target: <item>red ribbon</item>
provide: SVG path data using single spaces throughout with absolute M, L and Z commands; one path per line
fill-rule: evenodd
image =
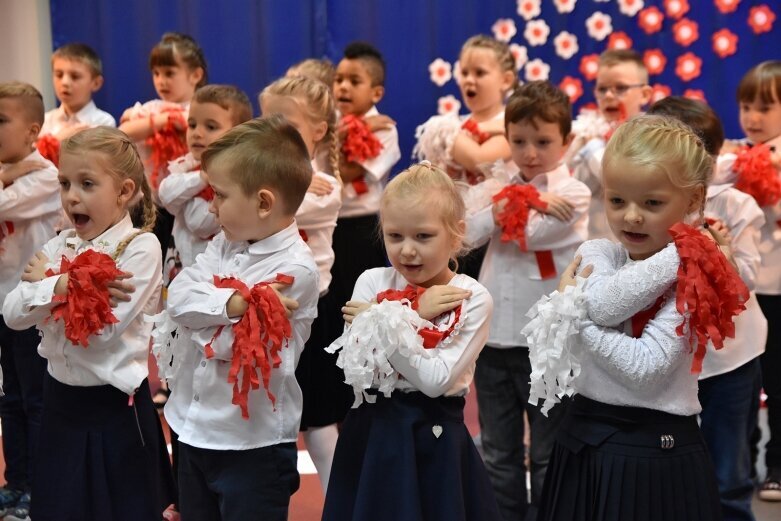
M 47 134 L 37 138 L 36 147 L 42 156 L 58 166 L 59 162 L 60 147 L 60 143 L 52 134 Z
M 299 229 L 299 234 L 304 241 L 304 242 L 308 242 L 310 240 L 306 231 L 302 229 Z
M 691 369 L 693 373 L 700 373 L 707 344 L 709 339 L 716 349 L 722 349 L 725 337 L 734 337 L 735 328 L 733 318 L 745 309 L 745 303 L 749 297 L 748 289 L 734 268 L 728 261 L 714 241 L 704 236 L 698 229 L 682 223 L 678 223 L 670 228 L 669 232 L 677 248 L 681 261 L 677 275 L 676 308 L 684 316 L 688 313 L 689 341 L 692 346 L 697 345 Z M 675 329 L 678 335 L 683 336 L 686 319 Z
M 67 294 L 54 296 L 53 302 L 61 302 L 51 310 L 51 316 L 55 321 L 63 320 L 65 328 L 65 336 L 75 345 L 80 344 L 86 348 L 89 342 L 87 337 L 102 330 L 105 325 L 119 322 L 111 308 L 108 284 L 122 274 L 115 262 L 109 255 L 88 249 L 78 255 L 71 261 L 62 256 L 59 274 L 68 274 Z M 58 274 L 50 269 L 46 273 L 47 277 Z
M 665 301 L 664 297 L 660 297 L 651 307 L 636 314 L 631 318 L 632 334 L 633 338 L 639 338 L 648 322 L 654 318 L 663 305 Z
M 738 177 L 734 187 L 754 197 L 758 205 L 762 207 L 775 205 L 781 198 L 781 179 L 771 161 L 771 148 L 765 144 L 760 144 L 752 147 L 744 146 L 738 150 L 736 159 L 733 167 Z
M 378 303 L 385 300 L 398 301 L 405 299 L 409 301 L 410 307 L 414 310 L 418 310 L 419 300 L 420 296 L 426 291 L 426 288 L 415 287 L 409 284 L 402 290 L 391 289 L 383 291 L 377 294 L 376 299 Z M 418 335 L 423 338 L 423 348 L 428 349 L 436 348 L 438 344 L 451 335 L 460 319 L 461 313 L 461 304 L 455 310 L 455 314 L 453 324 L 446 331 L 441 331 L 435 328 L 423 328 L 418 331 Z
M 150 159 L 152 171 L 150 179 L 153 189 L 157 189 L 161 180 L 161 174 L 166 174 L 168 162 L 187 153 L 186 139 L 184 131 L 179 129 L 175 123 L 179 122 L 181 129 L 186 127 L 181 110 L 166 110 L 162 112 L 169 112 L 168 120 L 164 126 L 144 141 L 151 148 L 152 152 Z M 154 129 L 154 116 L 150 116 L 150 127 Z
M 9 236 L 13 234 L 15 230 L 13 222 L 9 221 L 4 221 L 6 222 L 0 223 L 0 241 Z
M 491 136 L 489 133 L 481 131 L 478 123 L 474 119 L 469 118 L 463 123 L 461 128 L 471 134 L 475 139 L 478 144 L 482 144 L 486 142 Z
M 556 277 L 557 273 L 552 251 L 548 250 L 543 251 L 534 251 L 541 279 L 544 280 L 550 279 Z
M 531 208 L 544 209 L 547 205 L 540 199 L 538 190 L 533 185 L 508 185 L 497 194 L 493 196 L 493 201 L 497 202 L 503 199 L 507 200 L 503 210 L 496 216 L 503 231 L 501 237 L 502 242 L 517 241 L 522 252 L 527 250 L 525 232 L 525 228 L 528 222 L 529 212 Z
M 232 325 L 234 335 L 231 364 L 227 382 L 234 385 L 232 403 L 240 407 L 244 419 L 249 419 L 248 399 L 250 390 L 257 390 L 260 386 L 257 370 L 260 369 L 263 386 L 274 408 L 276 399 L 269 387 L 272 368 L 279 367 L 281 360 L 279 353 L 283 346 L 292 335 L 292 329 L 286 314 L 286 309 L 270 285 L 275 282 L 292 284 L 294 277 L 278 274 L 273 281 L 257 283 L 251 289 L 242 281 L 233 277 L 224 277 L 214 276 L 214 283 L 217 288 L 234 288 L 248 303 L 247 310 L 238 322 Z M 215 355 L 211 345 L 224 328 L 219 327 L 211 342 L 205 346 L 205 356 L 210 359 Z

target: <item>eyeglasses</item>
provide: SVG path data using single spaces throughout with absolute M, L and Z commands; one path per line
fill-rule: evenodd
M 594 91 L 596 96 L 600 97 L 604 97 L 610 92 L 617 97 L 621 97 L 627 93 L 631 88 L 645 87 L 647 84 L 634 84 L 630 85 L 619 85 L 611 87 L 601 86 L 596 87 Z

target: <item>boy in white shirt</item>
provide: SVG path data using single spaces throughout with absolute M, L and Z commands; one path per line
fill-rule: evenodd
M 535 518 L 531 511 L 536 505 L 541 493 L 546 468 L 563 407 L 544 418 L 539 408 L 528 403 L 531 368 L 526 339 L 519 333 L 528 321 L 526 313 L 539 297 L 555 289 L 560 275 L 574 256 L 575 250 L 587 237 L 590 192 L 584 184 L 571 177 L 562 159 L 571 141 L 571 106 L 566 95 L 550 82 L 529 82 L 514 92 L 506 105 L 505 124 L 513 161 L 519 170 L 504 190 L 521 189 L 530 193 L 525 201 L 502 199 L 470 216 L 467 221 L 467 242 L 474 246 L 490 241 L 478 280 L 492 295 L 495 305 L 488 341 L 478 360 L 475 376 L 484 460 L 493 485 L 499 507 L 505 519 Z M 532 508 L 527 504 L 524 459 L 524 409 L 528 414 L 531 431 L 531 490 Z M 512 228 L 506 221 L 505 206 L 513 204 L 523 205 L 528 212 L 525 222 L 516 222 Z M 523 239 L 509 241 L 508 235 Z
M 56 167 L 40 155 L 34 145 L 44 119 L 43 97 L 33 86 L 18 82 L 0 83 L 0 305 L 19 282 L 26 263 L 52 238 L 63 217 Z M 5 379 L 3 387 L 5 394 L 0 400 L 3 451 L 6 463 L 5 474 L 6 485 L 0 489 L 0 516 L 20 506 L 29 509 L 29 494 L 42 411 L 43 386 L 46 363 L 36 352 L 40 339 L 35 327 L 22 331 L 13 331 L 0 316 L 0 362 Z
M 316 314 L 318 295 L 318 271 L 310 251 L 299 234 L 294 216 L 311 182 L 312 172 L 308 151 L 296 128 L 278 116 L 259 118 L 233 128 L 209 146 L 200 159 L 215 195 L 210 208 L 223 228 L 193 265 L 180 272 L 169 287 L 167 310 L 181 331 L 172 359 L 179 368 L 170 381 L 172 393 L 165 407 L 166 420 L 179 435 L 180 452 L 179 475 L 180 511 L 183 519 L 235 521 L 249 519 L 286 520 L 289 498 L 299 487 L 296 442 L 302 407 L 302 396 L 294 372 Z M 247 348 L 257 349 L 249 356 Z

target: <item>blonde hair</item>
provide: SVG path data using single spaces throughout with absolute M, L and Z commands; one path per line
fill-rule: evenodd
M 128 210 L 140 202 L 143 206 L 143 227 L 119 243 L 113 256 L 115 260 L 123 253 L 129 243 L 139 235 L 153 230 L 156 218 L 156 208 L 152 198 L 152 193 L 144 171 L 144 165 L 132 140 L 125 134 L 117 129 L 105 126 L 87 129 L 77 133 L 61 142 L 60 156 L 68 154 L 83 154 L 87 152 L 96 152 L 104 155 L 106 172 L 121 181 L 128 179 L 134 180 L 135 188 L 130 200 L 132 204 Z M 137 202 L 140 192 L 141 198 Z
M 37 123 L 42 126 L 44 120 L 44 106 L 41 93 L 33 86 L 27 83 L 15 81 L 0 83 L 0 99 L 7 98 L 13 98 L 18 100 L 28 118 L 30 123 Z
M 446 231 L 456 240 L 459 245 L 458 249 L 451 254 L 451 259 L 457 265 L 457 257 L 465 255 L 470 250 L 463 244 L 464 234 L 464 228 L 458 224 L 464 222 L 466 211 L 464 201 L 452 179 L 441 169 L 432 165 L 427 160 L 411 166 L 394 177 L 387 185 L 382 196 L 380 214 L 380 226 L 382 226 L 382 217 L 384 208 L 395 201 L 404 201 L 409 202 L 419 201 L 423 204 L 429 205 L 435 204 L 440 212 L 441 219 Z
M 256 118 L 233 128 L 209 145 L 202 155 L 202 168 L 208 173 L 209 169 L 215 161 L 226 161 L 230 177 L 239 185 L 246 196 L 250 196 L 263 187 L 268 187 L 279 193 L 282 204 L 288 215 L 294 215 L 301 203 L 312 180 L 312 169 L 307 148 L 298 130 L 289 123 L 280 115 L 272 115 L 266 117 Z
M 624 160 L 634 167 L 656 169 L 665 173 L 673 185 L 685 190 L 701 187 L 706 189 L 714 169 L 714 161 L 702 141 L 692 129 L 680 121 L 671 117 L 655 115 L 640 115 L 619 126 L 607 144 L 602 161 L 603 170 L 609 168 L 618 160 Z
M 333 84 L 335 73 L 335 66 L 329 59 L 323 59 L 309 58 L 295 64 L 290 67 L 286 73 L 286 77 L 292 77 L 301 76 L 321 81 L 330 88 Z
M 512 72 L 514 80 L 509 90 L 511 92 L 518 88 L 519 84 L 515 59 L 511 52 L 508 44 L 486 35 L 480 34 L 469 38 L 463 45 L 459 54 L 459 60 L 467 50 L 477 48 L 487 49 L 493 51 L 500 68 L 504 72 Z
M 70 43 L 62 46 L 55 50 L 51 58 L 52 66 L 55 59 L 63 59 L 77 61 L 86 65 L 94 77 L 102 76 L 102 62 L 98 54 L 92 48 L 85 44 L 79 43 Z
M 325 136 L 316 146 L 325 145 L 329 146 L 329 161 L 334 176 L 341 182 L 341 178 L 339 170 L 340 146 L 337 134 L 337 124 L 334 98 L 328 85 L 318 80 L 302 76 L 280 78 L 265 88 L 259 95 L 259 104 L 263 104 L 264 99 L 274 96 L 287 97 L 293 99 L 300 107 L 310 122 L 327 122 L 327 132 Z

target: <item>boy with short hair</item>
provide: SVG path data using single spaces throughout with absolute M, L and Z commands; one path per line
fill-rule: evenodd
M 505 111 L 505 125 L 515 170 L 508 187 L 499 192 L 500 200 L 467 217 L 467 243 L 477 247 L 490 240 L 478 281 L 487 288 L 496 303 L 488 340 L 477 361 L 475 376 L 484 460 L 504 519 L 534 519 L 555 435 L 565 407 L 555 407 L 545 418 L 538 407 L 529 404 L 531 366 L 527 341 L 520 332 L 530 319 L 525 316 L 536 300 L 556 289 L 560 275 L 572 260 L 578 247 L 587 237 L 590 192 L 583 183 L 571 177 L 562 157 L 571 143 L 571 107 L 567 95 L 547 81 L 534 81 L 521 86 L 509 99 Z M 526 471 L 524 463 L 524 409 L 528 415 L 531 432 L 531 507 L 526 502 Z M 508 210 L 513 216 L 504 215 L 507 204 L 516 207 Z
M 59 142 L 82 129 L 97 126 L 107 126 L 116 127 L 115 119 L 109 114 L 97 108 L 91 96 L 103 86 L 102 63 L 97 53 L 90 47 L 81 43 L 69 43 L 55 50 L 51 58 L 53 81 L 56 96 L 60 102 L 60 106 L 46 113 L 40 136 L 53 135 Z
M 26 83 L 8 82 L 0 84 L 0 304 L 17 284 L 28 261 L 54 236 L 63 216 L 59 192 L 58 172 L 52 163 L 43 158 L 34 146 L 44 118 L 43 98 L 36 88 Z M 0 315 L 0 364 L 4 377 L 3 388 L 5 395 L 0 398 L 0 413 L 6 484 L 0 491 L 0 514 L 23 519 L 29 514 L 30 490 L 42 411 L 43 381 L 47 362 L 38 355 L 36 348 L 40 339 L 35 327 L 20 332 L 8 328 Z
M 568 163 L 575 177 L 586 184 L 592 192 L 592 200 L 589 212 L 589 239 L 606 238 L 614 239 L 607 223 L 603 199 L 601 162 L 607 140 L 614 129 L 628 119 L 642 112 L 645 105 L 650 102 L 653 90 L 648 84 L 649 78 L 648 72 L 642 58 L 636 51 L 629 49 L 605 50 L 600 56 L 594 92 L 602 124 L 580 125 L 578 119 L 573 124 L 574 128 L 585 127 L 582 134 L 576 136 L 568 152 Z M 608 130 L 598 135 L 592 135 L 593 128 L 600 128 Z
M 224 231 L 216 236 L 192 266 L 180 272 L 169 287 L 167 311 L 180 328 L 179 348 L 172 354 L 179 368 L 171 383 L 172 393 L 165 407 L 165 418 L 180 437 L 179 488 L 181 517 L 189 521 L 208 520 L 287 519 L 288 500 L 299 484 L 296 443 L 303 401 L 294 371 L 316 313 L 318 297 L 318 271 L 310 251 L 299 234 L 294 216 L 311 182 L 312 169 L 306 145 L 295 128 L 278 115 L 248 121 L 228 131 L 203 152 L 202 164 L 215 195 L 210 207 Z

